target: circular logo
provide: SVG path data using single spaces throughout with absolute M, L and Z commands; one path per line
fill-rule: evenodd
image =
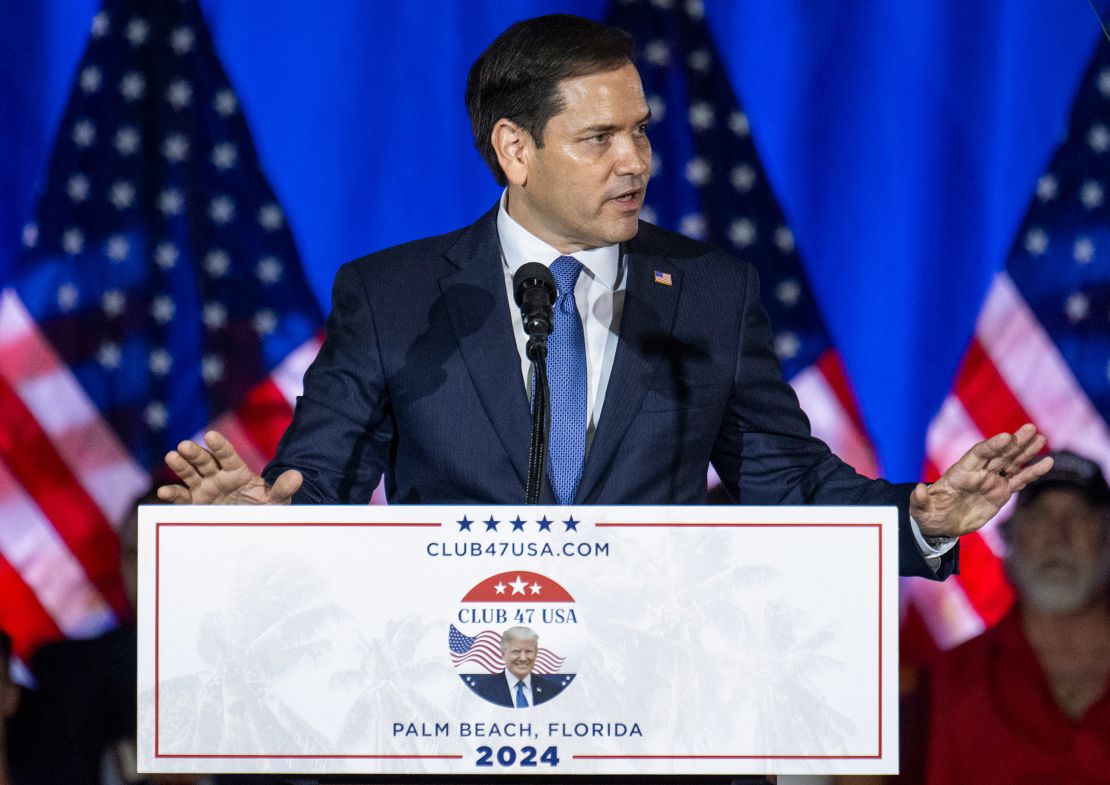
M 461 600 L 449 629 L 449 653 L 457 673 L 470 690 L 484 699 L 499 706 L 525 708 L 541 705 L 562 693 L 574 679 L 579 669 L 584 640 L 582 623 L 573 598 L 563 587 L 549 577 L 529 571 L 512 571 L 491 576 L 470 589 Z

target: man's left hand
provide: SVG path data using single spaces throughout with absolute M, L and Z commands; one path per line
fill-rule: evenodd
M 930 486 L 920 482 L 911 494 L 910 513 L 924 536 L 942 536 L 957 537 L 976 531 L 990 520 L 1015 493 L 1050 470 L 1053 462 L 1048 458 L 1026 465 L 1045 445 L 1047 439 L 1031 424 L 1026 424 L 1013 434 L 1001 433 L 975 445 Z

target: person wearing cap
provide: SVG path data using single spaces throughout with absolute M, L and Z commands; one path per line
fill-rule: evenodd
M 1053 469 L 1019 493 L 1014 514 L 1001 528 L 1008 550 L 1004 563 L 1017 598 L 1012 609 L 996 626 L 976 638 L 938 657 L 930 674 L 930 712 L 927 769 L 928 785 L 1055 783 L 1110 784 L 1110 488 L 1097 464 L 1070 451 L 1055 452 Z

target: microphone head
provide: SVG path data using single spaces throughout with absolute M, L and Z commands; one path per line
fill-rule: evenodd
M 550 302 L 554 302 L 557 296 L 557 289 L 553 276 L 548 267 L 540 263 L 530 262 L 521 266 L 514 275 L 513 280 L 514 297 L 518 306 L 522 306 L 524 293 L 529 290 L 538 287 L 546 291 L 550 297 Z

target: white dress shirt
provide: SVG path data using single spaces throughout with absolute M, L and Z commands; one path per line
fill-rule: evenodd
M 503 672 L 507 681 L 513 706 L 516 707 L 517 693 L 517 684 L 522 680 L 524 684 L 523 692 L 528 706 L 531 707 L 535 705 L 533 700 L 531 684 L 531 674 L 525 676 L 523 680 L 520 679 L 506 668 Z

